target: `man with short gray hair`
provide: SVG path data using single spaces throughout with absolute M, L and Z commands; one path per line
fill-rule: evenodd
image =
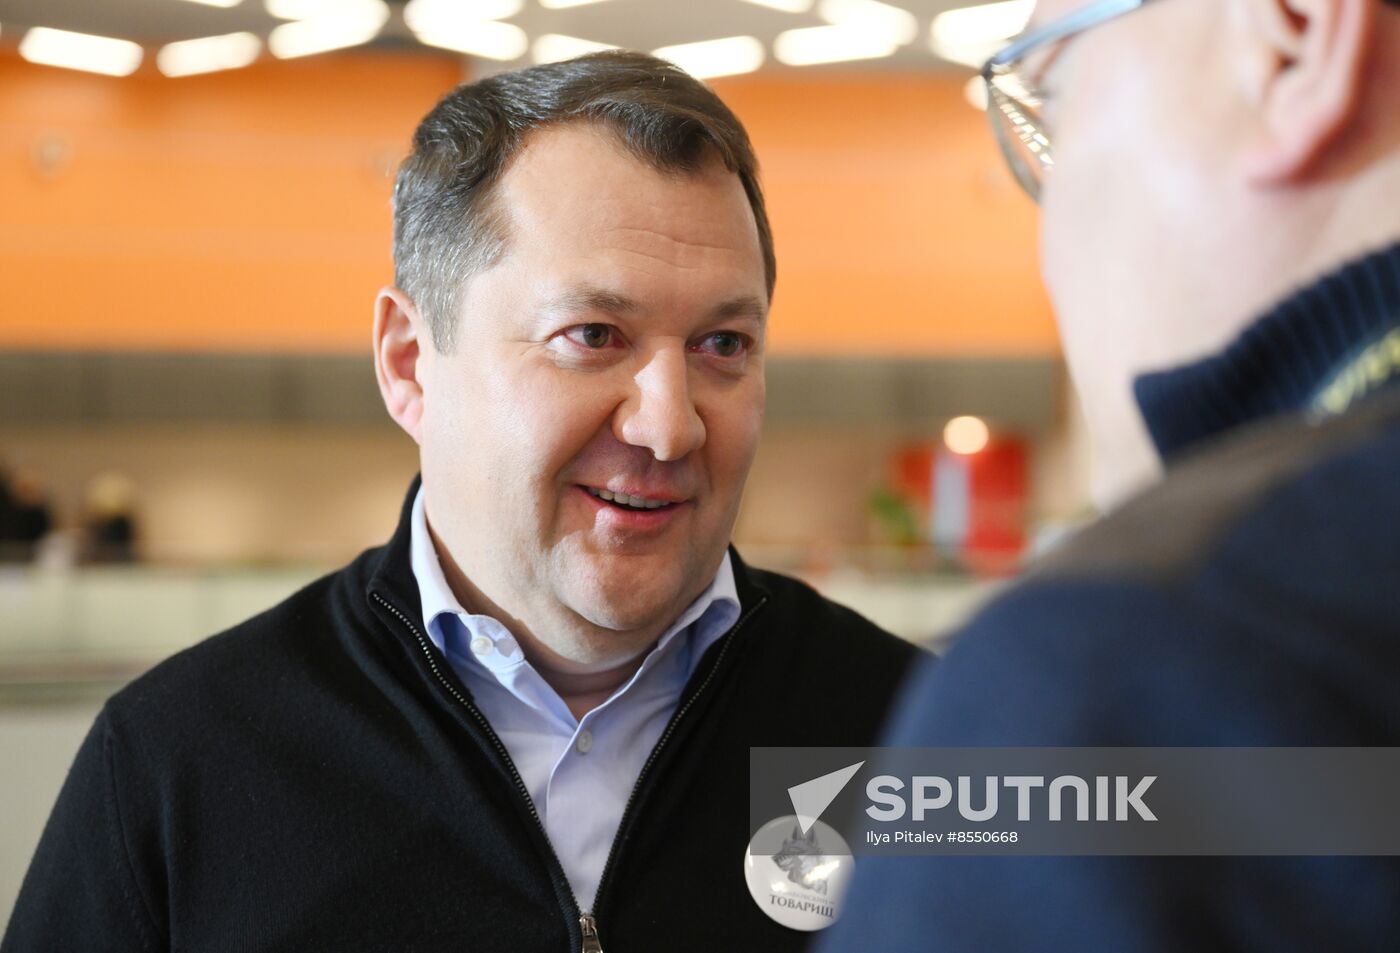
M 80 753 L 29 871 L 3 950 L 25 950 L 648 951 L 799 950 L 806 936 L 778 924 L 752 901 L 744 880 L 750 746 L 868 744 L 915 649 L 792 579 L 747 567 L 728 543 L 761 429 L 766 321 L 776 266 L 754 155 L 740 122 L 707 88 L 668 63 L 617 51 L 494 77 L 454 90 L 425 117 L 395 187 L 396 284 L 377 295 L 373 333 L 376 374 L 388 413 L 420 447 L 421 481 L 410 488 L 394 539 L 259 617 L 167 661 L 110 700 Z

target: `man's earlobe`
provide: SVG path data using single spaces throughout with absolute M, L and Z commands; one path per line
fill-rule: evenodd
M 1374 42 L 1374 0 L 1241 0 L 1249 6 L 1251 39 L 1271 52 L 1272 69 L 1258 79 L 1261 137 L 1244 156 L 1243 171 L 1250 180 L 1265 187 L 1299 182 L 1313 170 L 1329 146 L 1343 133 L 1359 112 L 1362 97 L 1361 76 Z
M 420 343 L 425 332 L 415 304 L 401 289 L 386 286 L 376 297 L 373 332 L 373 349 L 377 381 L 388 413 L 400 427 L 421 445 L 421 424 L 423 409 L 423 388 L 420 376 L 423 370 Z

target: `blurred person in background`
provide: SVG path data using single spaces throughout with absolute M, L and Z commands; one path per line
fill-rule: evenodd
M 750 745 L 867 745 L 916 650 L 794 580 L 747 567 L 728 543 L 762 424 L 766 317 L 776 268 L 751 144 L 738 121 L 709 89 L 674 67 L 642 54 L 610 53 L 493 77 L 452 91 L 422 121 L 394 188 L 396 284 L 377 297 L 373 339 L 378 382 L 389 414 L 421 447 L 421 479 L 410 487 L 393 540 L 251 621 L 169 660 L 109 700 L 78 756 L 25 881 L 3 950 L 27 950 L 600 950 L 795 950 L 807 937 L 774 923 L 751 899 L 744 881 Z
M 0 562 L 16 560 L 13 537 L 16 533 L 15 525 L 17 520 L 17 506 L 11 486 L 11 479 L 7 470 L 0 465 Z
M 0 561 L 28 562 L 34 559 L 42 542 L 53 529 L 52 510 L 42 481 L 36 474 L 20 470 L 9 476 L 0 469 Z
M 901 746 L 1392 746 L 1400 744 L 1400 164 L 1400 8 L 1382 0 L 1042 0 L 1026 34 L 986 67 L 993 121 L 1019 179 L 1040 201 L 1043 269 L 1095 443 L 1095 482 L 1108 513 L 972 622 L 943 661 L 914 679 L 886 743 Z M 825 950 L 1394 950 L 1400 933 L 1400 860 L 1393 858 L 870 857 L 857 874 L 845 918 L 826 936 Z
M 111 471 L 97 475 L 88 485 L 85 493 L 82 556 L 87 563 L 116 563 L 133 562 L 136 558 L 137 524 L 135 512 L 136 488 L 132 480 L 122 473 Z

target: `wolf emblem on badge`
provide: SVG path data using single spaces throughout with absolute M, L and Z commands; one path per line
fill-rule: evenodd
M 822 862 L 820 843 L 814 830 L 803 836 L 799 825 L 795 824 L 791 837 L 785 840 L 780 851 L 773 856 L 774 863 L 787 874 L 788 879 L 799 886 L 828 896 L 829 865 Z

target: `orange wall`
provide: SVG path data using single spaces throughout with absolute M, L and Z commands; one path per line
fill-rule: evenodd
M 366 52 L 259 65 L 246 70 L 173 81 L 146 70 L 122 80 L 27 65 L 10 54 L 0 60 L 0 347 L 357 352 L 367 348 L 372 293 L 391 276 L 389 178 L 417 120 L 461 75 L 461 65 L 447 57 Z M 715 84 L 749 127 L 762 160 L 781 266 L 771 334 L 775 352 L 790 354 L 1052 354 L 1056 347 L 1048 309 L 1034 274 L 1031 209 L 1001 170 L 981 118 L 963 102 L 956 77 L 806 75 L 737 78 Z
M 7 304 L 0 312 L 0 346 L 44 347 L 351 351 L 368 349 L 372 295 L 391 275 L 390 171 L 405 150 L 415 122 L 463 75 L 459 61 L 449 57 L 356 54 L 259 65 L 245 70 L 172 81 L 147 70 L 121 80 L 28 65 L 13 57 L 0 58 L 0 276 Z M 37 169 L 34 154 L 45 140 L 62 143 L 69 156 L 51 173 Z
M 1034 208 L 1004 169 L 985 119 L 963 98 L 964 77 L 940 75 L 792 73 L 721 81 L 715 87 L 750 129 L 761 162 L 780 266 L 771 332 L 773 348 L 782 353 L 981 356 L 990 355 L 1039 356 L 1059 353 L 1050 307 L 1039 282 L 1035 259 Z

